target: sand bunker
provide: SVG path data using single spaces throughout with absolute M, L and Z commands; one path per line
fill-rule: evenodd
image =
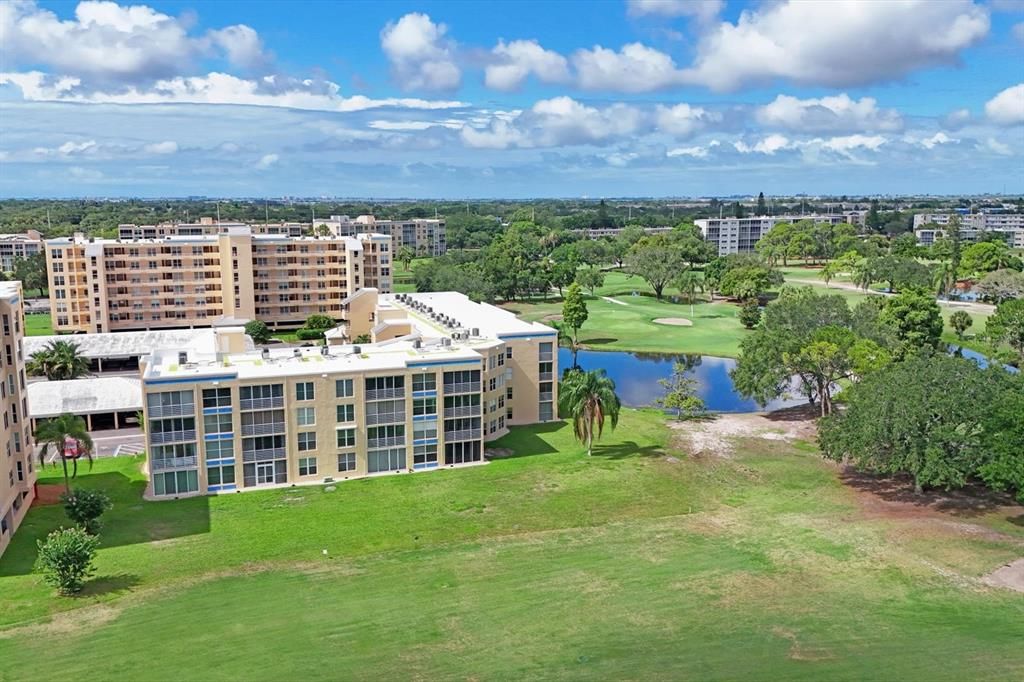
M 669 317 L 671 318 L 657 318 L 652 321 L 656 324 L 675 326 L 684 326 L 688 327 L 693 325 L 690 320 L 683 318 Z
M 1007 588 L 1021 592 L 1024 592 L 1024 559 L 1019 559 L 1000 568 L 992 573 L 986 578 L 986 582 L 991 585 Z

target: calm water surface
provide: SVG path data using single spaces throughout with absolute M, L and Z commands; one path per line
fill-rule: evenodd
M 650 406 L 665 393 L 665 389 L 658 383 L 658 379 L 669 378 L 675 361 L 685 362 L 690 368 L 689 374 L 698 381 L 699 393 L 709 411 L 722 412 L 751 412 L 763 409 L 772 410 L 805 403 L 804 399 L 774 400 L 762 409 L 756 402 L 742 398 L 734 389 L 729 372 L 737 362 L 733 359 L 708 356 L 592 351 L 583 350 L 578 353 L 577 362 L 585 370 L 605 369 L 609 377 L 615 381 L 617 392 L 623 404 L 632 407 Z M 563 370 L 572 366 L 572 353 L 566 348 L 560 348 L 559 353 L 559 368 Z

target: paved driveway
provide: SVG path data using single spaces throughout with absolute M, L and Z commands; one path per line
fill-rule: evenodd
M 93 457 L 110 457 L 116 455 L 120 447 L 121 454 L 132 454 L 143 451 L 145 444 L 145 438 L 141 429 L 134 427 L 115 430 L 95 431 L 91 433 L 95 449 Z M 51 450 L 47 456 L 46 461 L 52 463 L 57 454 Z

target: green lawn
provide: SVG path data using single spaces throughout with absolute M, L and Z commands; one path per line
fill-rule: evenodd
M 695 460 L 674 452 L 660 414 L 626 410 L 621 422 L 588 459 L 561 423 L 517 429 L 500 443 L 519 455 L 486 466 L 340 483 L 332 493 L 319 486 L 159 503 L 142 503 L 138 459 L 102 460 L 81 482 L 106 488 L 117 500 L 106 521 L 96 578 L 81 598 L 57 599 L 29 570 L 36 538 L 62 521 L 59 507 L 35 508 L 0 562 L 0 671 L 28 669 L 41 679 L 449 679 L 731 679 L 856 680 L 869 678 L 947 680 L 1019 679 L 1024 663 L 1024 595 L 982 587 L 976 578 L 1020 554 L 1024 528 L 991 511 L 968 519 L 980 532 L 962 533 L 947 525 L 867 517 L 810 444 L 747 439 L 732 459 Z
M 51 322 L 51 316 L 47 313 L 35 313 L 25 315 L 25 336 L 42 336 L 53 335 L 54 331 Z

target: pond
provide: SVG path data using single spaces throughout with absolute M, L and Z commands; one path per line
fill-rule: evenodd
M 711 356 L 593 351 L 582 350 L 578 352 L 577 361 L 580 367 L 586 370 L 605 369 L 609 377 L 615 381 L 617 392 L 623 404 L 632 407 L 650 406 L 665 393 L 665 389 L 658 383 L 659 379 L 668 378 L 671 374 L 674 362 L 679 361 L 690 367 L 689 373 L 698 381 L 699 393 L 709 411 L 720 412 L 752 412 L 764 409 L 771 410 L 806 403 L 805 399 L 778 400 L 772 401 L 763 409 L 755 401 L 745 399 L 737 393 L 728 372 L 736 365 L 736 360 Z M 572 355 L 568 348 L 559 348 L 559 368 L 563 371 L 572 365 Z

